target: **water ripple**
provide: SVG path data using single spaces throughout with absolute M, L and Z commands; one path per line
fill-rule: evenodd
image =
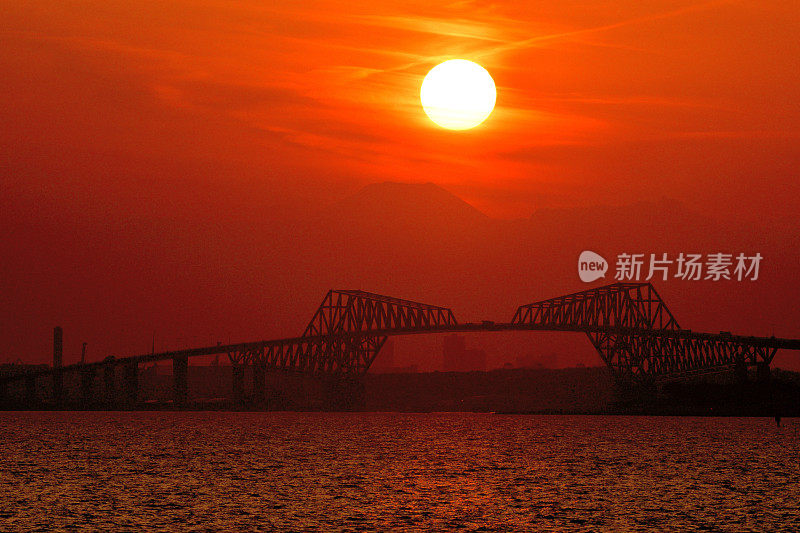
M 449 530 L 470 531 L 654 531 L 675 530 L 742 531 L 800 531 L 800 474 L 797 461 L 800 423 L 790 419 L 780 430 L 767 419 L 550 416 L 504 416 L 459 414 L 165 413 L 0 413 L 0 530 L 21 531 L 85 530 L 148 531 L 288 530 L 297 531 Z

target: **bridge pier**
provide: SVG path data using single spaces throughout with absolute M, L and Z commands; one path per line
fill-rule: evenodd
M 173 366 L 174 398 L 175 405 L 182 406 L 186 405 L 188 397 L 188 356 L 185 355 L 174 357 L 172 361 Z
M 253 386 L 252 388 L 253 402 L 259 405 L 263 405 L 266 399 L 266 368 L 260 365 L 256 364 L 253 367 L 253 371 L 252 382 Z
M 63 397 L 63 385 L 64 375 L 62 371 L 58 369 L 55 369 L 52 375 L 52 383 L 53 401 L 56 406 L 62 406 L 64 398 Z
M 81 369 L 80 380 L 81 400 L 85 407 L 93 402 L 93 392 L 96 369 L 93 367 L 89 367 Z
M 37 403 L 36 378 L 35 376 L 25 376 L 24 398 L 25 408 L 32 408 Z
M 748 381 L 748 368 L 743 358 L 737 358 L 734 368 L 734 373 L 736 380 L 740 383 L 744 383 Z
M 763 362 L 759 362 L 757 365 L 757 370 L 756 374 L 758 382 L 763 383 L 768 383 L 771 378 L 770 368 L 769 363 Z
M 114 405 L 119 401 L 116 394 L 115 377 L 115 364 L 106 364 L 103 366 L 104 388 L 105 400 L 107 405 L 110 406 Z
M 123 367 L 123 385 L 125 390 L 124 403 L 130 406 L 135 406 L 138 400 L 138 390 L 139 386 L 138 381 L 138 363 L 134 361 L 132 362 L 127 362 Z
M 232 366 L 232 395 L 235 402 L 240 403 L 244 402 L 244 384 L 245 368 L 243 364 L 234 363 Z

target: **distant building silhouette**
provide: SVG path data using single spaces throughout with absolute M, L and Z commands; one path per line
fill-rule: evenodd
M 444 371 L 472 371 L 476 370 L 485 371 L 487 367 L 487 356 L 485 350 L 471 349 L 466 349 L 465 340 L 463 336 L 459 335 L 449 335 L 444 338 L 443 347 L 443 367 Z
M 23 363 L 18 360 L 16 363 L 0 363 L 0 377 L 22 374 L 30 372 L 46 370 L 49 366 L 45 364 L 31 364 Z
M 384 374 L 393 373 L 416 373 L 418 369 L 417 365 L 398 366 L 395 360 L 395 346 L 393 341 L 389 339 L 384 344 L 370 368 L 370 373 L 380 373 Z

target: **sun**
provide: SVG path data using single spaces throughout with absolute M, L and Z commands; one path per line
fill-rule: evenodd
M 496 89 L 494 81 L 486 69 L 474 62 L 462 59 L 452 59 L 439 64 L 430 70 L 423 80 L 420 92 L 421 103 L 425 112 L 432 121 L 442 127 L 454 130 L 463 130 L 472 128 L 480 124 L 491 114 L 496 102 Z

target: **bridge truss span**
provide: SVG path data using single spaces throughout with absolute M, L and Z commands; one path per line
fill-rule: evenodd
M 254 346 L 235 346 L 227 354 L 233 366 L 251 365 L 265 369 L 297 372 L 316 375 L 360 375 L 366 373 L 380 350 L 387 339 L 386 335 L 343 334 L 339 335 L 298 337 L 273 341 L 264 341 Z
M 512 319 L 512 324 L 559 328 L 591 328 L 596 327 L 671 330 L 680 330 L 678 323 L 652 285 L 648 283 L 618 283 L 520 306 Z
M 328 335 L 385 330 L 397 330 L 434 329 L 445 326 L 455 326 L 457 322 L 452 311 L 448 308 L 385 296 L 358 290 L 330 290 L 326 295 L 302 336 Z
M 289 370 L 312 374 L 328 374 L 358 376 L 366 373 L 390 334 L 418 333 L 457 327 L 458 323 L 451 309 L 377 294 L 359 290 L 329 290 L 303 333 L 300 337 L 274 341 L 266 341 L 257 346 L 229 352 L 230 361 L 235 365 L 249 364 L 271 369 Z
M 768 367 L 779 347 L 798 349 L 800 342 L 782 339 L 734 336 L 728 333 L 710 334 L 681 329 L 674 316 L 650 283 L 618 283 L 520 306 L 512 319 L 512 324 L 531 329 L 584 331 L 604 362 L 619 381 L 654 381 L 704 373 L 718 372 L 734 368 L 740 373 L 746 373 L 747 366 Z

